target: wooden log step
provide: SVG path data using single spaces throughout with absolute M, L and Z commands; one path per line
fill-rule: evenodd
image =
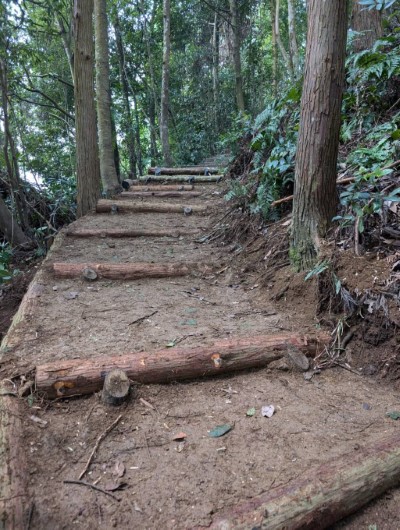
M 199 234 L 199 230 L 195 229 L 173 230 L 150 230 L 142 229 L 144 230 L 122 229 L 117 228 L 115 229 L 88 229 L 81 228 L 77 229 L 69 229 L 66 233 L 67 236 L 81 238 L 97 237 L 102 238 L 126 238 L 149 237 L 166 237 L 177 238 L 183 236 L 194 236 Z
M 392 435 L 383 437 L 367 446 L 361 447 L 356 451 L 352 448 L 344 456 L 336 457 L 318 467 L 307 471 L 291 482 L 276 488 L 266 488 L 267 492 L 225 509 L 220 513 L 215 515 L 211 524 L 206 527 L 196 527 L 211 530 L 245 530 L 253 528 L 273 530 L 290 529 L 320 529 L 330 528 L 334 523 L 355 512 L 370 501 L 400 483 L 400 431 Z
M 52 270 L 57 277 L 67 278 L 82 277 L 87 269 L 94 271 L 99 278 L 103 278 L 119 280 L 133 280 L 143 278 L 153 278 L 172 277 L 189 275 L 194 272 L 200 272 L 204 273 L 212 271 L 213 267 L 209 265 L 198 263 L 183 263 L 179 262 L 158 264 L 145 262 L 141 263 L 82 263 L 54 262 L 52 265 Z
M 148 171 L 149 175 L 205 175 L 214 175 L 219 173 L 219 168 L 214 167 L 198 166 L 190 166 L 186 167 L 150 167 Z
M 104 356 L 87 359 L 83 358 L 64 361 L 59 361 L 38 366 L 36 370 L 36 387 L 38 391 L 46 393 L 51 398 L 74 395 L 89 394 L 101 390 L 106 373 L 116 369 L 123 370 L 131 380 L 141 383 L 165 383 L 173 381 L 216 375 L 231 371 L 265 367 L 271 362 L 284 357 L 290 347 L 314 357 L 331 340 L 330 334 L 322 333 L 312 336 L 306 336 L 296 333 L 283 333 L 278 335 L 255 336 L 247 338 L 236 338 L 220 340 L 211 345 L 192 348 L 176 348 L 160 350 L 153 352 L 137 352 L 119 356 Z
M 115 197 L 116 199 L 139 198 L 153 197 L 162 198 L 180 198 L 184 199 L 191 198 L 195 198 L 200 196 L 204 193 L 193 191 L 138 191 L 133 191 L 123 192 L 119 195 Z
M 120 200 L 100 199 L 97 204 L 96 211 L 98 213 L 152 213 L 150 212 L 159 213 L 178 213 L 190 215 L 191 213 L 198 214 L 205 214 L 209 212 L 209 204 L 199 205 L 172 204 L 166 203 L 148 203 L 138 202 L 138 203 Z
M 147 175 L 139 177 L 138 180 L 139 183 L 162 182 L 189 182 L 190 184 L 203 183 L 215 183 L 220 181 L 223 175 L 208 175 L 210 176 L 202 175 L 198 175 L 196 176 L 188 174 L 184 175 Z
M 130 185 L 129 191 L 190 191 L 194 190 L 194 185 L 189 184 L 187 185 L 183 184 L 179 185 L 180 184 L 174 185 L 141 185 L 137 184 L 137 181 L 131 181 L 134 183 Z

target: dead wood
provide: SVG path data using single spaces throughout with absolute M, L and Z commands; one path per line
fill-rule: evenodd
M 184 214 L 185 208 L 191 208 L 192 213 L 205 214 L 209 212 L 209 205 L 206 204 L 202 205 L 196 205 L 190 206 L 186 204 L 153 203 L 148 203 L 117 200 L 102 199 L 97 202 L 96 213 L 128 213 L 126 212 L 135 213 L 180 213 Z
M 306 336 L 295 333 L 280 333 L 282 334 L 220 340 L 210 346 L 202 346 L 195 348 L 173 348 L 151 352 L 131 353 L 124 355 L 60 361 L 38 366 L 36 372 L 36 385 L 38 390 L 44 392 L 51 398 L 64 396 L 93 393 L 101 389 L 106 373 L 117 368 L 126 372 L 129 378 L 140 383 L 160 383 L 202 377 L 251 368 L 263 368 L 271 362 L 284 357 L 289 345 L 310 356 L 315 356 L 330 340 L 330 335 L 322 333 L 314 336 Z
M 219 173 L 219 169 L 214 167 L 197 166 L 189 167 L 164 167 L 158 168 L 154 167 L 150 167 L 148 171 L 150 175 L 173 175 L 213 175 Z
M 129 191 L 190 191 L 194 190 L 194 185 L 183 185 L 185 184 L 178 185 L 144 185 L 134 184 L 138 181 L 131 181 L 135 183 L 130 185 Z
M 18 398 L 9 393 L 7 386 L 3 381 L 0 385 L 0 505 L 0 527 L 9 530 L 19 530 L 25 527 L 26 515 L 25 510 L 28 506 L 27 487 L 28 469 L 24 447 L 26 446 L 23 434 L 23 414 Z
M 131 191 L 123 192 L 115 199 L 140 198 L 154 197 L 161 198 L 180 198 L 184 199 L 191 198 L 195 198 L 201 196 L 203 192 L 189 191 L 155 191 Z
M 370 445 L 336 458 L 304 473 L 290 483 L 274 489 L 267 488 L 268 492 L 231 507 L 216 515 L 211 525 L 206 527 L 211 530 L 242 530 L 253 528 L 276 530 L 285 528 L 290 530 L 305 529 L 321 530 L 329 527 L 341 519 L 355 512 L 371 500 L 400 483 L 400 432 L 371 443 Z
M 117 370 L 113 370 L 106 375 L 104 382 L 102 394 L 102 400 L 104 404 L 116 406 L 120 405 L 128 399 L 130 388 L 130 382 L 128 377 L 124 371 L 116 369 Z
M 223 176 L 219 175 L 194 175 L 186 174 L 180 175 L 176 174 L 174 175 L 146 175 L 138 178 L 138 182 L 143 182 L 147 183 L 154 182 L 188 182 L 191 184 L 200 183 L 212 183 L 219 182 Z
M 66 232 L 66 236 L 84 238 L 94 237 L 105 238 L 109 237 L 112 238 L 125 238 L 148 237 L 168 237 L 177 238 L 182 236 L 195 235 L 199 234 L 199 230 L 195 229 L 173 230 L 148 230 L 144 229 L 140 230 L 124 229 L 117 228 L 115 229 L 90 229 L 81 228 L 77 229 L 70 229 Z
M 52 265 L 53 273 L 58 277 L 70 278 L 79 277 L 83 275 L 85 269 L 90 269 L 96 272 L 98 277 L 119 280 L 132 280 L 142 278 L 155 278 L 184 276 L 196 271 L 205 272 L 209 272 L 213 269 L 210 265 L 195 263 L 166 263 L 158 264 L 145 262 L 141 263 L 78 263 L 56 262 Z

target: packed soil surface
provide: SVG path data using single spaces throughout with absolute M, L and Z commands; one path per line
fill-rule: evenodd
M 397 432 L 398 424 L 385 414 L 400 409 L 400 390 L 387 380 L 363 372 L 365 364 L 371 364 L 375 350 L 379 355 L 376 365 L 396 350 L 394 335 L 376 351 L 371 345 L 367 363 L 355 364 L 351 371 L 338 366 L 315 374 L 310 380 L 286 366 L 248 371 L 212 378 L 162 385 L 136 385 L 128 402 L 119 407 L 105 406 L 98 395 L 50 401 L 35 391 L 24 399 L 24 432 L 30 475 L 28 509 L 31 529 L 110 528 L 165 529 L 207 528 L 218 511 L 294 480 L 308 470 L 341 455 L 355 454 L 381 437 Z M 236 246 L 204 241 L 212 222 L 225 211 L 218 185 L 195 185 L 204 195 L 185 202 L 192 204 L 214 203 L 212 216 L 150 213 L 142 214 L 91 214 L 76 222 L 74 228 L 113 228 L 191 230 L 197 229 L 199 234 L 176 237 L 114 239 L 101 237 L 80 239 L 61 233 L 42 270 L 35 306 L 11 331 L 9 345 L 2 350 L 1 378 L 12 378 L 18 384 L 31 376 L 36 366 L 44 363 L 156 350 L 171 346 L 202 346 L 227 337 L 246 337 L 288 331 L 311 334 L 325 326 L 315 318 L 315 287 L 284 268 L 264 283 L 262 266 L 246 268 L 246 252 L 236 257 Z M 54 277 L 50 264 L 56 262 L 162 263 L 179 262 L 214 264 L 214 272 L 193 274 L 177 278 L 145 279 L 133 281 L 62 279 Z M 336 528 L 392 530 L 400 527 L 399 490 L 393 490 L 341 523 Z M 111 493 L 114 497 L 81 485 L 63 482 L 79 478 L 98 439 L 121 414 L 118 424 L 103 438 L 83 480 Z M 211 438 L 209 430 L 227 423 L 232 429 L 221 438 Z M 353 358 L 361 346 L 360 330 L 351 344 Z M 267 405 L 276 407 L 272 418 L 262 417 L 261 408 Z M 179 203 L 176 199 L 147 198 L 143 200 Z M 344 263 L 342 273 L 348 275 L 354 267 Z M 355 267 L 360 279 L 366 271 Z M 388 264 L 381 275 L 391 274 Z

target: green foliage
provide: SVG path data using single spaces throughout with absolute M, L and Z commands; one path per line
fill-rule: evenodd
M 0 246 L 0 284 L 1 284 L 11 279 L 14 273 L 10 270 L 10 263 L 12 256 L 12 251 L 8 244 L 2 243 Z

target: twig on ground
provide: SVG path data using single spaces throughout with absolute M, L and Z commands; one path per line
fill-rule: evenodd
M 134 324 L 140 323 L 154 315 L 159 312 L 156 310 L 151 313 L 142 317 L 136 319 L 128 324 L 128 326 L 130 326 Z
M 118 417 L 98 438 L 94 447 L 85 466 L 85 467 L 79 476 L 79 480 L 83 479 L 82 478 L 88 470 L 94 457 L 97 450 L 102 440 L 112 431 L 122 418 L 122 414 L 118 416 Z
M 85 486 L 94 490 L 102 493 L 109 496 L 118 502 L 120 502 L 120 499 L 111 493 L 93 484 L 84 481 L 78 480 L 64 480 L 63 483 L 68 484 L 74 484 L 78 485 Z

